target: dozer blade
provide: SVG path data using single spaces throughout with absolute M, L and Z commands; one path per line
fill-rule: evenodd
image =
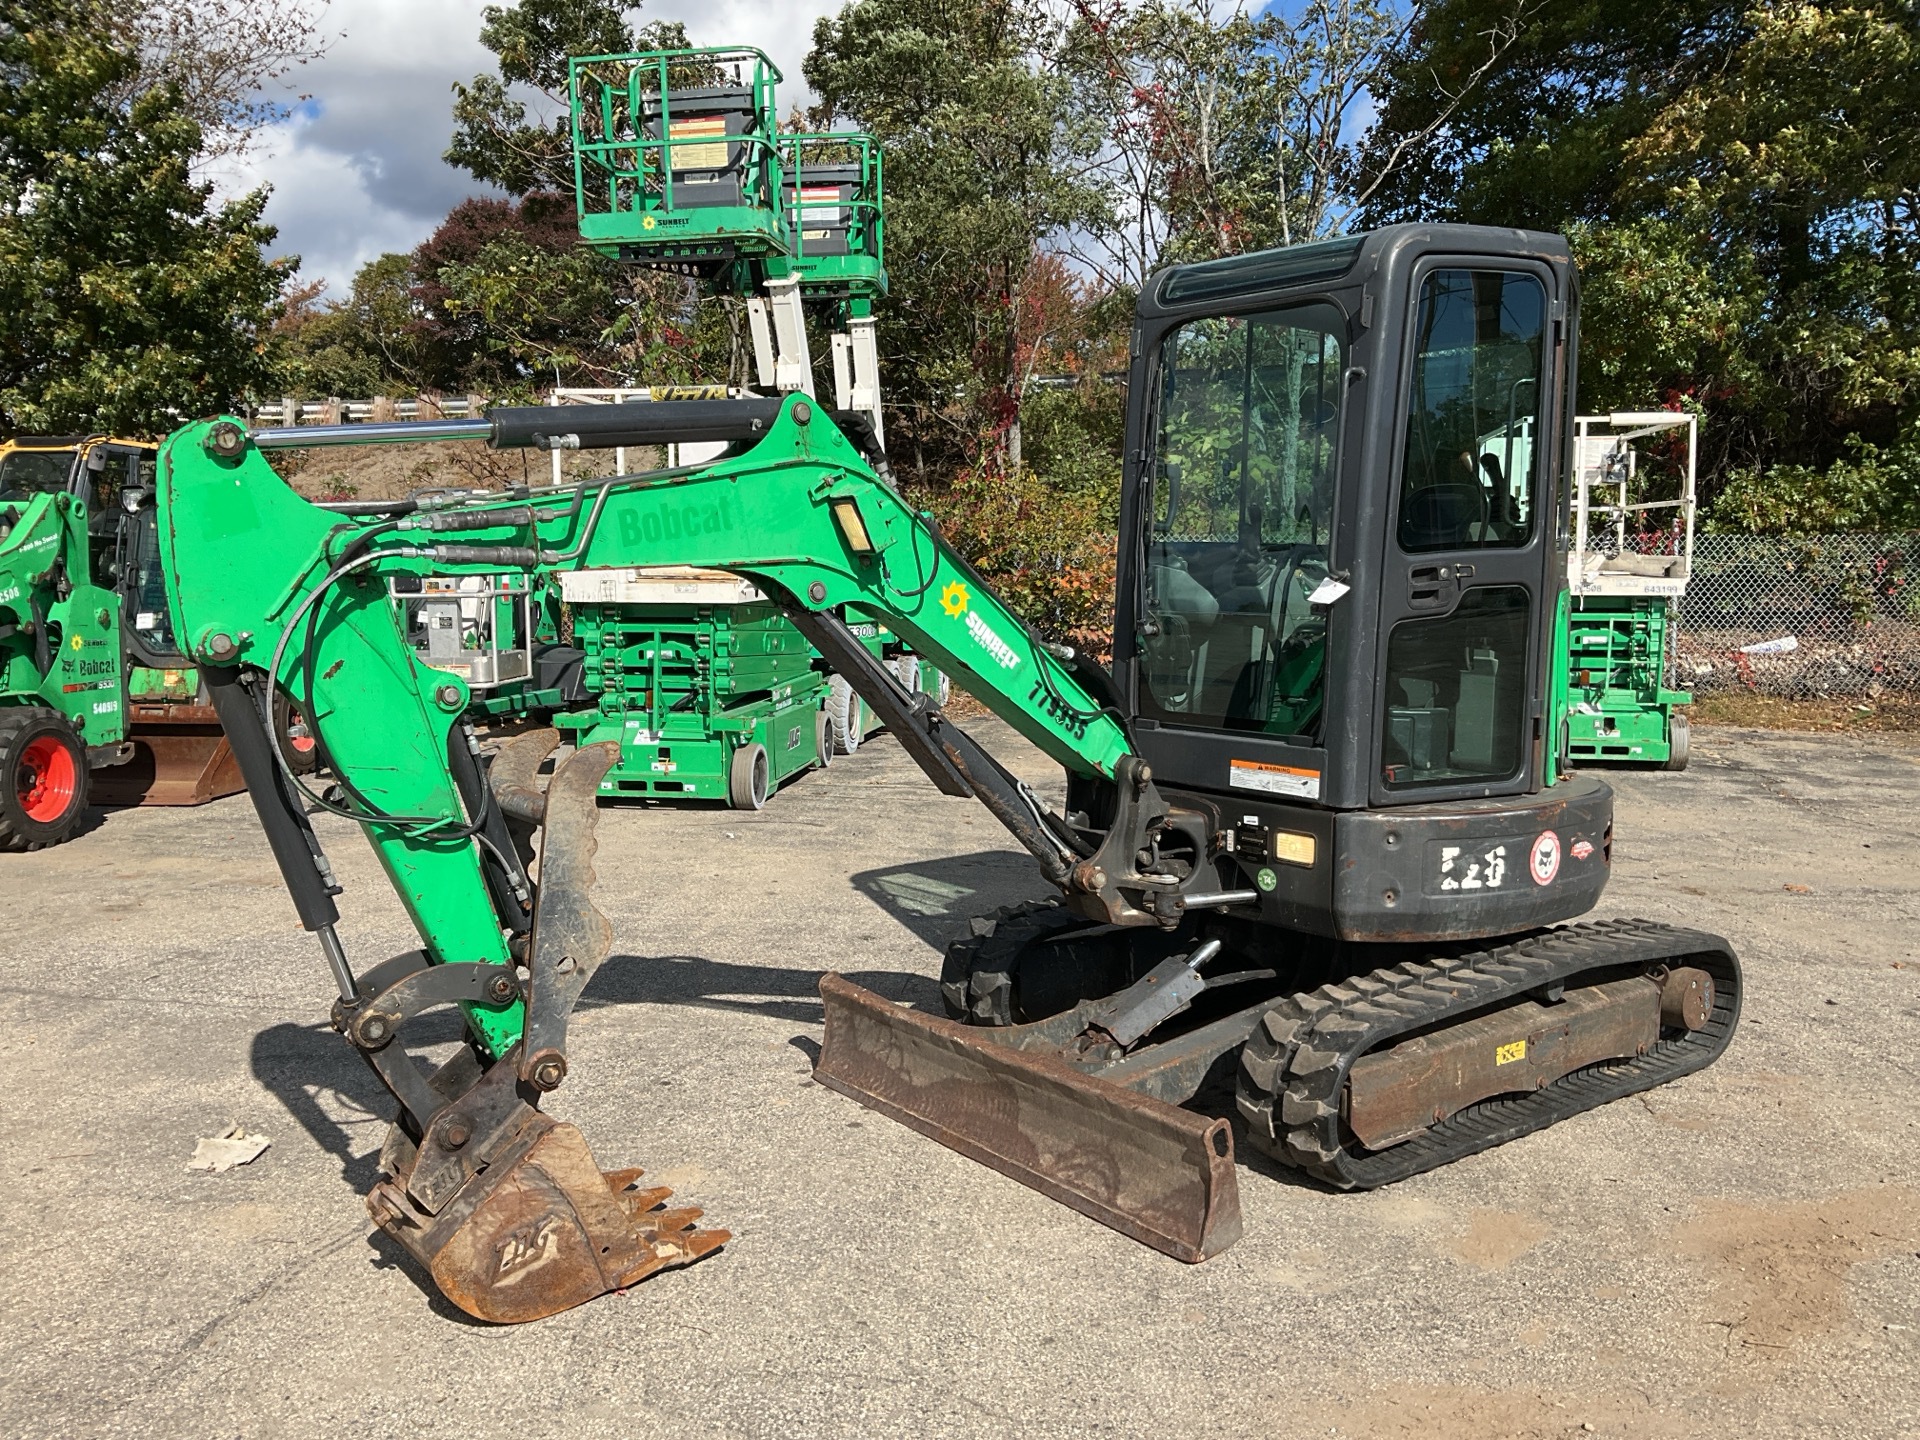
M 993 1041 L 993 1032 L 904 1009 L 831 973 L 820 981 L 826 1030 L 815 1076 L 820 1082 L 1157 1250 L 1191 1263 L 1207 1259 L 1238 1241 L 1241 1225 L 1230 1123 L 1195 1114 L 1082 1071 L 1047 1053 L 1015 1050 Z
M 698 1208 L 664 1209 L 669 1190 L 635 1190 L 636 1171 L 601 1172 L 578 1129 L 527 1109 L 525 1128 L 513 1145 L 437 1214 L 427 1214 L 408 1192 L 402 1175 L 380 1183 L 368 1199 L 369 1210 L 384 1231 L 401 1243 L 429 1272 L 443 1294 L 465 1312 L 487 1322 L 512 1323 L 542 1318 L 636 1283 L 659 1270 L 685 1265 L 720 1247 L 731 1237 L 727 1231 L 697 1229 Z

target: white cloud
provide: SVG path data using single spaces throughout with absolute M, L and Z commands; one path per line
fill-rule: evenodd
M 265 218 L 280 229 L 273 252 L 302 256 L 301 277 L 326 279 L 333 294 L 342 294 L 358 266 L 386 251 L 408 249 L 422 241 L 457 200 L 487 189 L 440 159 L 451 136 L 451 85 L 492 69 L 493 58 L 477 41 L 485 0 L 331 0 L 322 17 L 328 32 L 344 32 L 325 56 L 294 77 L 314 98 L 287 122 L 262 135 L 250 155 L 218 172 L 218 182 L 229 194 L 269 183 L 273 188 Z M 817 17 L 838 12 L 841 0 L 655 0 L 642 10 L 644 19 L 683 21 L 696 45 L 749 44 L 767 51 L 783 74 L 781 109 L 810 102 L 800 70 Z
M 801 73 L 802 60 L 811 46 L 816 19 L 839 12 L 843 0 L 651 0 L 644 9 L 644 19 L 682 21 L 695 45 L 751 45 L 766 52 L 784 77 L 779 94 L 783 114 L 794 105 L 811 103 L 812 98 Z

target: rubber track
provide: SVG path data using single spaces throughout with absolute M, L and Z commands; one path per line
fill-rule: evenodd
M 1059 898 L 1049 898 L 1004 907 L 970 921 L 970 934 L 950 944 L 942 966 L 941 987 L 944 1007 L 949 1018 L 979 1025 L 1003 1027 L 1015 1024 L 1012 1001 L 1013 977 L 1026 950 L 1056 935 L 1091 926 L 1089 922 L 1065 908 Z
M 1605 1103 L 1701 1069 L 1726 1049 L 1736 1025 L 1741 1001 L 1739 963 L 1725 939 L 1645 920 L 1619 920 L 1558 928 L 1492 949 L 1398 965 L 1290 997 L 1270 1010 L 1242 1049 L 1237 1099 L 1255 1148 L 1342 1190 L 1375 1188 L 1483 1151 Z M 1480 1101 L 1401 1144 L 1373 1153 L 1356 1148 L 1338 1116 L 1341 1096 L 1352 1061 L 1402 1035 L 1475 1014 L 1554 984 L 1589 978 L 1594 971 L 1635 970 L 1658 963 L 1699 966 L 1711 974 L 1716 991 L 1713 1012 L 1702 1029 L 1663 1039 L 1644 1056 L 1586 1067 L 1534 1092 Z

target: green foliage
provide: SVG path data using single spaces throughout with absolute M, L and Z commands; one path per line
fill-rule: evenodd
M 460 202 L 429 238 L 409 254 L 387 254 L 361 267 L 348 299 L 321 306 L 312 290 L 292 298 L 276 329 L 274 357 L 281 392 L 305 395 L 405 394 L 420 391 L 527 398 L 552 385 L 583 386 L 685 382 L 727 375 L 732 353 L 731 317 L 720 300 L 701 300 L 680 277 L 629 270 L 577 245 L 571 210 L 553 195 L 535 195 L 518 202 L 478 197 Z
M 1020 411 L 1048 290 L 1060 281 L 1037 265 L 1049 243 L 1099 215 L 1100 193 L 1079 172 L 1099 140 L 1074 121 L 1066 79 L 1046 63 L 1052 30 L 1042 9 L 1028 0 L 989 0 L 962 6 L 939 0 L 866 0 L 818 22 L 804 74 L 823 102 L 818 124 L 840 119 L 875 134 L 886 148 L 890 293 L 879 332 L 890 400 L 898 412 L 896 449 L 914 458 L 916 471 L 959 468 L 982 443 L 1018 469 Z
M 1855 439 L 1849 446 L 1847 456 L 1823 470 L 1805 466 L 1780 466 L 1766 472 L 1747 471 L 1736 473 L 1718 496 L 1706 518 L 1710 529 L 1761 534 L 1829 534 L 1854 530 L 1882 532 L 1920 529 L 1920 444 L 1905 444 L 1886 450 Z
M 484 10 L 480 41 L 499 58 L 498 75 L 477 75 L 470 83 L 453 85 L 455 134 L 445 160 L 518 197 L 547 191 L 571 195 L 573 184 L 567 94 L 569 57 L 659 48 L 685 48 L 689 43 L 683 26 L 676 23 L 636 24 L 639 7 L 606 0 L 520 0 L 509 6 L 490 5 Z M 514 96 L 513 87 L 536 90 L 545 101 L 544 113 L 529 117 L 528 106 Z
M 1117 543 L 1113 516 L 1095 493 L 1065 491 L 1024 470 L 1009 474 L 998 469 L 974 468 L 959 473 L 948 486 L 920 491 L 917 501 L 933 511 L 953 546 L 994 585 L 996 593 L 1043 636 L 1103 654 L 1110 643 Z
M 319 302 L 324 286 L 319 281 L 288 296 L 274 325 L 269 352 L 278 392 L 300 396 L 360 397 L 421 389 L 422 363 L 412 299 L 413 271 L 410 255 L 387 253 L 364 265 L 354 278 L 350 298 L 334 305 Z
M 264 191 L 216 207 L 211 185 L 194 181 L 190 168 L 202 149 L 202 133 L 172 84 L 139 87 L 137 55 L 115 44 L 109 12 L 84 0 L 38 0 L 9 7 L 0 35 L 0 407 L 13 429 L 159 433 L 188 416 L 220 408 L 267 375 L 266 332 L 287 269 L 261 257 L 275 231 L 261 222 Z
M 1914 468 L 1894 458 L 1920 423 L 1920 34 L 1908 0 L 1790 0 L 1769 4 L 1592 0 L 1539 8 L 1485 82 L 1453 115 L 1438 141 L 1379 194 L 1371 218 L 1443 218 L 1571 231 L 1585 278 L 1581 406 L 1601 410 L 1680 400 L 1703 410 L 1704 490 L 1719 523 L 1780 528 L 1913 513 Z M 1479 51 L 1499 0 L 1444 0 L 1430 9 L 1395 68 L 1374 147 L 1417 125 Z
M 1406 8 L 1389 0 L 1303 0 L 1295 6 L 1221 10 L 1206 0 L 1069 0 L 1074 20 L 1063 37 L 1059 56 L 1085 123 L 1103 136 L 1097 170 L 1108 189 L 1107 212 L 1093 231 L 1100 252 L 1087 257 L 1117 286 L 1136 288 L 1157 264 L 1204 259 L 1316 239 L 1339 230 L 1373 181 L 1357 139 L 1360 118 L 1407 26 Z

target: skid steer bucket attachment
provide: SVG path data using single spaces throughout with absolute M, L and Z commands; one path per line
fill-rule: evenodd
M 110 805 L 194 806 L 241 792 L 246 785 L 215 711 L 209 706 L 133 704 L 130 708 L 132 756 L 123 763 L 95 772 L 92 791 L 95 802 Z
M 611 742 L 584 747 L 560 765 L 543 797 L 533 790 L 533 774 L 553 744 L 548 731 L 514 741 L 493 779 L 498 800 L 527 823 L 537 813 L 543 821 L 538 891 L 523 988 L 505 966 L 475 963 L 429 964 L 416 952 L 398 957 L 364 976 L 356 1004 L 336 1009 L 336 1023 L 400 1100 L 413 1125 L 395 1121 L 380 1158 L 385 1177 L 367 1198 L 374 1221 L 424 1266 L 447 1299 L 483 1321 L 516 1322 L 542 1318 L 708 1254 L 731 1238 L 725 1230 L 695 1228 L 701 1209 L 668 1206 L 669 1189 L 639 1187 L 640 1170 L 601 1171 L 579 1130 L 540 1112 L 537 1102 L 566 1078 L 566 1018 L 611 945 L 612 928 L 591 902 L 597 788 L 619 753 Z M 435 1004 L 502 1008 L 525 1002 L 522 1041 L 488 1063 L 470 1046 L 427 1077 L 392 1039 L 401 1021 Z
M 1157 1250 L 1191 1263 L 1207 1259 L 1239 1240 L 1241 1225 L 1231 1129 L 1227 1120 L 1210 1119 L 1080 1070 L 1053 1055 L 996 1044 L 993 1032 L 906 1010 L 834 974 L 820 981 L 826 1028 L 816 1077 L 820 1082 Z

